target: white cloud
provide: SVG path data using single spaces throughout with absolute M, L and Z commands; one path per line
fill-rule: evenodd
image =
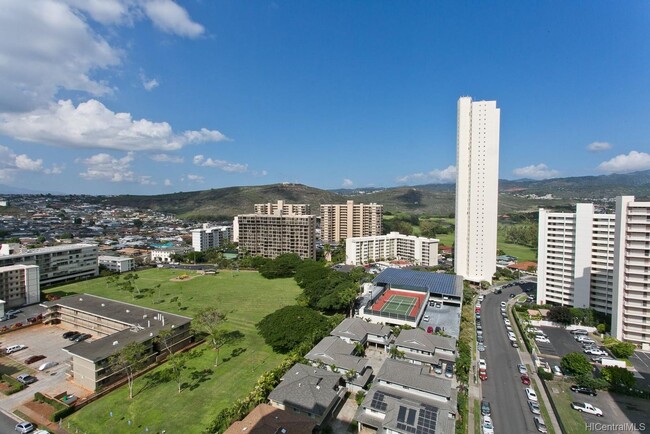
M 401 183 L 420 182 L 443 183 L 452 182 L 456 182 L 456 175 L 457 171 L 455 166 L 451 165 L 444 169 L 435 169 L 426 173 L 416 173 L 397 178 L 397 182 Z
M 217 160 L 210 158 L 206 158 L 202 155 L 197 155 L 193 157 L 193 162 L 196 166 L 209 167 L 215 167 L 227 172 L 234 172 L 243 173 L 247 172 L 248 168 L 247 164 L 233 163 L 222 160 Z
M 650 169 L 650 154 L 643 152 L 631 151 L 628 155 L 621 154 L 609 160 L 603 162 L 596 168 L 600 171 L 608 173 L 624 173 Z
M 140 176 L 135 174 L 131 168 L 131 164 L 134 160 L 134 152 L 128 152 L 123 158 L 116 158 L 106 153 L 100 153 L 85 159 L 78 159 L 74 161 L 87 167 L 84 172 L 78 173 L 81 177 L 87 180 L 98 180 L 114 182 L 130 182 L 139 183 L 145 185 L 152 185 L 154 184 L 150 176 Z
M 187 176 L 187 180 L 191 182 L 202 183 L 204 182 L 204 177 L 199 175 L 189 174 Z
M 172 181 L 169 179 L 165 179 L 164 181 L 164 185 L 167 186 L 172 186 Z
M 536 165 L 532 165 L 520 168 L 513 169 L 513 174 L 519 177 L 539 180 L 553 178 L 559 176 L 559 170 L 551 169 L 544 164 L 542 163 Z
M 144 3 L 144 11 L 154 24 L 157 27 L 163 31 L 192 38 L 198 37 L 204 33 L 203 26 L 191 20 L 186 10 L 170 0 L 149 0 Z
M 251 172 L 253 176 L 258 177 L 263 177 L 268 175 L 268 171 L 266 170 L 262 170 L 260 171 L 255 171 Z
M 608 150 L 612 148 L 611 144 L 607 142 L 600 142 L 596 141 L 591 143 L 586 147 L 588 151 L 592 152 L 596 152 Z
M 73 148 L 98 148 L 129 151 L 159 150 L 164 151 L 178 150 L 189 144 L 228 140 L 220 131 L 203 129 L 196 131 L 186 131 L 180 134 L 175 134 L 168 122 L 153 122 L 146 119 L 134 120 L 130 113 L 114 113 L 97 100 L 92 99 L 75 107 L 70 100 L 62 100 L 55 104 L 50 104 L 48 108 L 36 110 L 26 114 L 8 114 L 0 115 L 0 132 L 24 141 L 43 143 Z
M 0 145 L 0 179 L 7 180 L 12 179 L 21 172 L 31 172 L 42 173 L 50 175 L 62 174 L 63 166 L 58 165 L 54 165 L 50 168 L 45 168 L 43 164 L 43 159 L 34 159 L 25 154 L 17 154 L 8 147 Z
M 145 90 L 150 91 L 159 86 L 159 82 L 154 78 L 147 78 L 142 70 L 139 75 L 142 84 Z
M 347 178 L 344 178 L 342 183 L 342 187 L 347 188 L 351 187 L 354 185 L 353 181 Z
M 150 159 L 159 162 L 163 162 L 179 164 L 184 162 L 184 158 L 180 156 L 166 154 L 162 153 L 163 154 L 155 154 L 150 156 Z

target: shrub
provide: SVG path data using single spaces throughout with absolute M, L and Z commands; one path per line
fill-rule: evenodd
M 598 324 L 597 327 L 596 327 L 599 334 L 604 334 L 606 330 L 606 325 L 601 323 L 602 324 Z
M 545 381 L 549 381 L 553 380 L 553 374 L 545 370 L 544 368 L 540 367 L 539 367 L 537 371 L 539 378 Z
M 624 368 L 616 367 L 605 367 L 600 371 L 604 379 L 609 382 L 610 386 L 615 389 L 623 387 L 628 388 L 632 388 L 636 382 L 634 376 L 631 372 Z
M 592 370 L 592 366 L 585 356 L 583 354 L 576 352 L 572 352 L 562 357 L 560 365 L 563 370 L 575 376 L 586 375 L 591 375 Z
M 355 398 L 357 405 L 361 405 L 364 399 L 365 399 L 366 393 L 365 391 L 360 391 L 356 393 Z

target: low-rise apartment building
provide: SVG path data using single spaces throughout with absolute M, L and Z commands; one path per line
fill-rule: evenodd
M 347 238 L 345 241 L 346 245 L 346 264 L 355 265 L 361 265 L 373 262 L 395 259 L 413 261 L 416 265 L 427 266 L 434 266 L 438 265 L 438 248 L 439 240 L 435 239 L 408 235 L 403 235 L 398 232 L 392 232 L 386 235 Z
M 14 307 L 36 303 L 40 302 L 40 286 L 39 267 L 35 265 L 27 265 L 20 264 L 10 266 L 0 267 L 0 299 L 5 302 L 4 307 Z
M 127 272 L 135 269 L 135 260 L 129 257 L 113 256 L 103 255 L 98 257 L 98 262 L 99 266 L 103 267 L 110 271 L 121 273 Z

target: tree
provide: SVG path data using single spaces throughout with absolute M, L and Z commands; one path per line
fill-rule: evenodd
M 590 363 L 584 355 L 580 353 L 576 352 L 572 352 L 562 357 L 560 365 L 562 369 L 571 374 L 575 376 L 586 375 L 591 375 L 592 367 Z
M 129 273 L 122 278 L 121 282 L 117 283 L 118 289 L 123 291 L 130 292 L 133 296 L 135 293 L 140 294 L 139 290 L 135 282 L 140 276 L 136 273 Z
M 259 269 L 261 275 L 268 279 L 291 277 L 295 274 L 296 270 L 302 262 L 302 259 L 296 253 L 289 253 L 278 256 L 274 259 L 263 264 Z
M 570 324 L 571 322 L 572 316 L 569 308 L 565 306 L 553 306 L 549 311 L 547 316 L 548 320 L 562 324 Z
M 314 343 L 328 335 L 331 330 L 332 326 L 326 317 L 317 311 L 308 307 L 293 305 L 279 309 L 263 318 L 256 326 L 266 343 L 272 347 L 274 351 L 282 353 L 287 353 L 300 344 L 306 341 Z
M 627 358 L 631 357 L 634 353 L 636 347 L 633 343 L 627 342 L 616 341 L 611 343 L 605 346 L 612 352 L 615 358 Z
M 168 356 L 166 361 L 168 365 L 168 370 L 171 376 L 177 384 L 178 388 L 178 393 L 181 393 L 182 389 L 183 371 L 186 367 L 189 358 L 188 353 L 179 352 L 177 353 L 173 353 Z
M 227 319 L 226 315 L 215 308 L 209 307 L 198 312 L 193 319 L 192 326 L 195 330 L 206 335 L 209 343 L 217 351 L 217 355 L 215 359 L 215 366 L 218 366 L 219 349 L 223 346 L 222 339 L 222 328 L 223 324 Z
M 405 352 L 398 349 L 397 345 L 392 345 L 389 351 L 389 356 L 393 359 L 401 359 L 405 357 Z
M 124 347 L 114 355 L 109 358 L 109 363 L 112 367 L 113 372 L 117 372 L 121 371 L 126 374 L 129 391 L 129 399 L 133 399 L 133 389 L 135 377 L 135 374 L 144 368 L 147 363 L 147 348 L 143 343 L 133 342 Z
M 634 375 L 631 372 L 624 368 L 618 367 L 604 367 L 601 371 L 603 378 L 608 381 L 611 386 L 615 388 L 622 387 L 631 388 L 635 386 L 636 382 Z

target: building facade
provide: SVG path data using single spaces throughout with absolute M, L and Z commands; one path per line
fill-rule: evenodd
M 19 264 L 17 265 L 0 267 L 0 299 L 5 302 L 5 307 L 14 307 L 32 304 L 40 302 L 40 286 L 39 267 L 35 265 L 25 265 Z
M 382 234 L 382 227 L 383 205 L 373 204 L 354 204 L 354 201 L 350 200 L 343 204 L 330 204 L 320 205 L 321 225 L 321 239 L 323 243 L 337 243 L 343 239 L 357 237 L 378 236 Z
M 538 281 L 537 300 L 539 304 L 551 303 L 582 308 L 591 308 L 607 314 L 612 314 L 613 292 L 615 215 L 611 214 L 598 214 L 594 212 L 594 205 L 589 203 L 576 204 L 576 213 L 554 213 L 540 208 L 539 213 L 538 252 Z
M 232 241 L 233 235 L 233 230 L 232 226 L 211 226 L 208 224 L 203 224 L 202 228 L 191 230 L 192 238 L 192 246 L 195 252 L 202 252 L 212 248 L 216 248 Z
M 239 249 L 251 255 L 273 258 L 286 253 L 295 253 L 304 259 L 316 259 L 316 217 L 312 215 L 279 215 L 257 214 L 238 215 L 235 219 L 238 235 Z
M 254 214 L 283 215 L 311 215 L 311 208 L 309 204 L 287 204 L 282 200 L 278 200 L 277 203 L 254 204 Z
M 491 282 L 496 269 L 499 154 L 500 110 L 496 106 L 496 101 L 474 101 L 469 97 L 461 97 L 458 102 L 457 121 L 457 158 L 456 165 L 457 171 L 456 190 L 454 263 L 455 273 L 467 280 L 475 282 L 486 281 Z
M 365 237 L 355 237 L 346 239 L 346 264 L 355 265 L 361 265 L 382 260 L 402 259 L 412 261 L 417 265 L 426 266 L 433 266 L 438 265 L 438 248 L 439 240 L 431 238 L 420 237 L 409 235 L 403 235 L 397 232 L 391 232 L 390 234 Z
M 113 256 L 103 256 L 98 256 L 98 264 L 103 267 L 111 271 L 119 273 L 127 272 L 135 269 L 135 260 L 129 257 Z
M 634 196 L 623 196 L 617 198 L 616 209 L 616 223 L 614 266 L 614 297 L 612 323 L 612 335 L 618 339 L 634 343 L 647 352 L 650 348 L 650 202 L 636 202 Z
M 0 267 L 19 264 L 30 265 L 38 265 L 40 284 L 44 286 L 78 279 L 94 277 L 98 275 L 98 245 L 84 244 L 69 244 L 49 247 L 30 249 L 18 249 L 5 244 L 0 251 Z

